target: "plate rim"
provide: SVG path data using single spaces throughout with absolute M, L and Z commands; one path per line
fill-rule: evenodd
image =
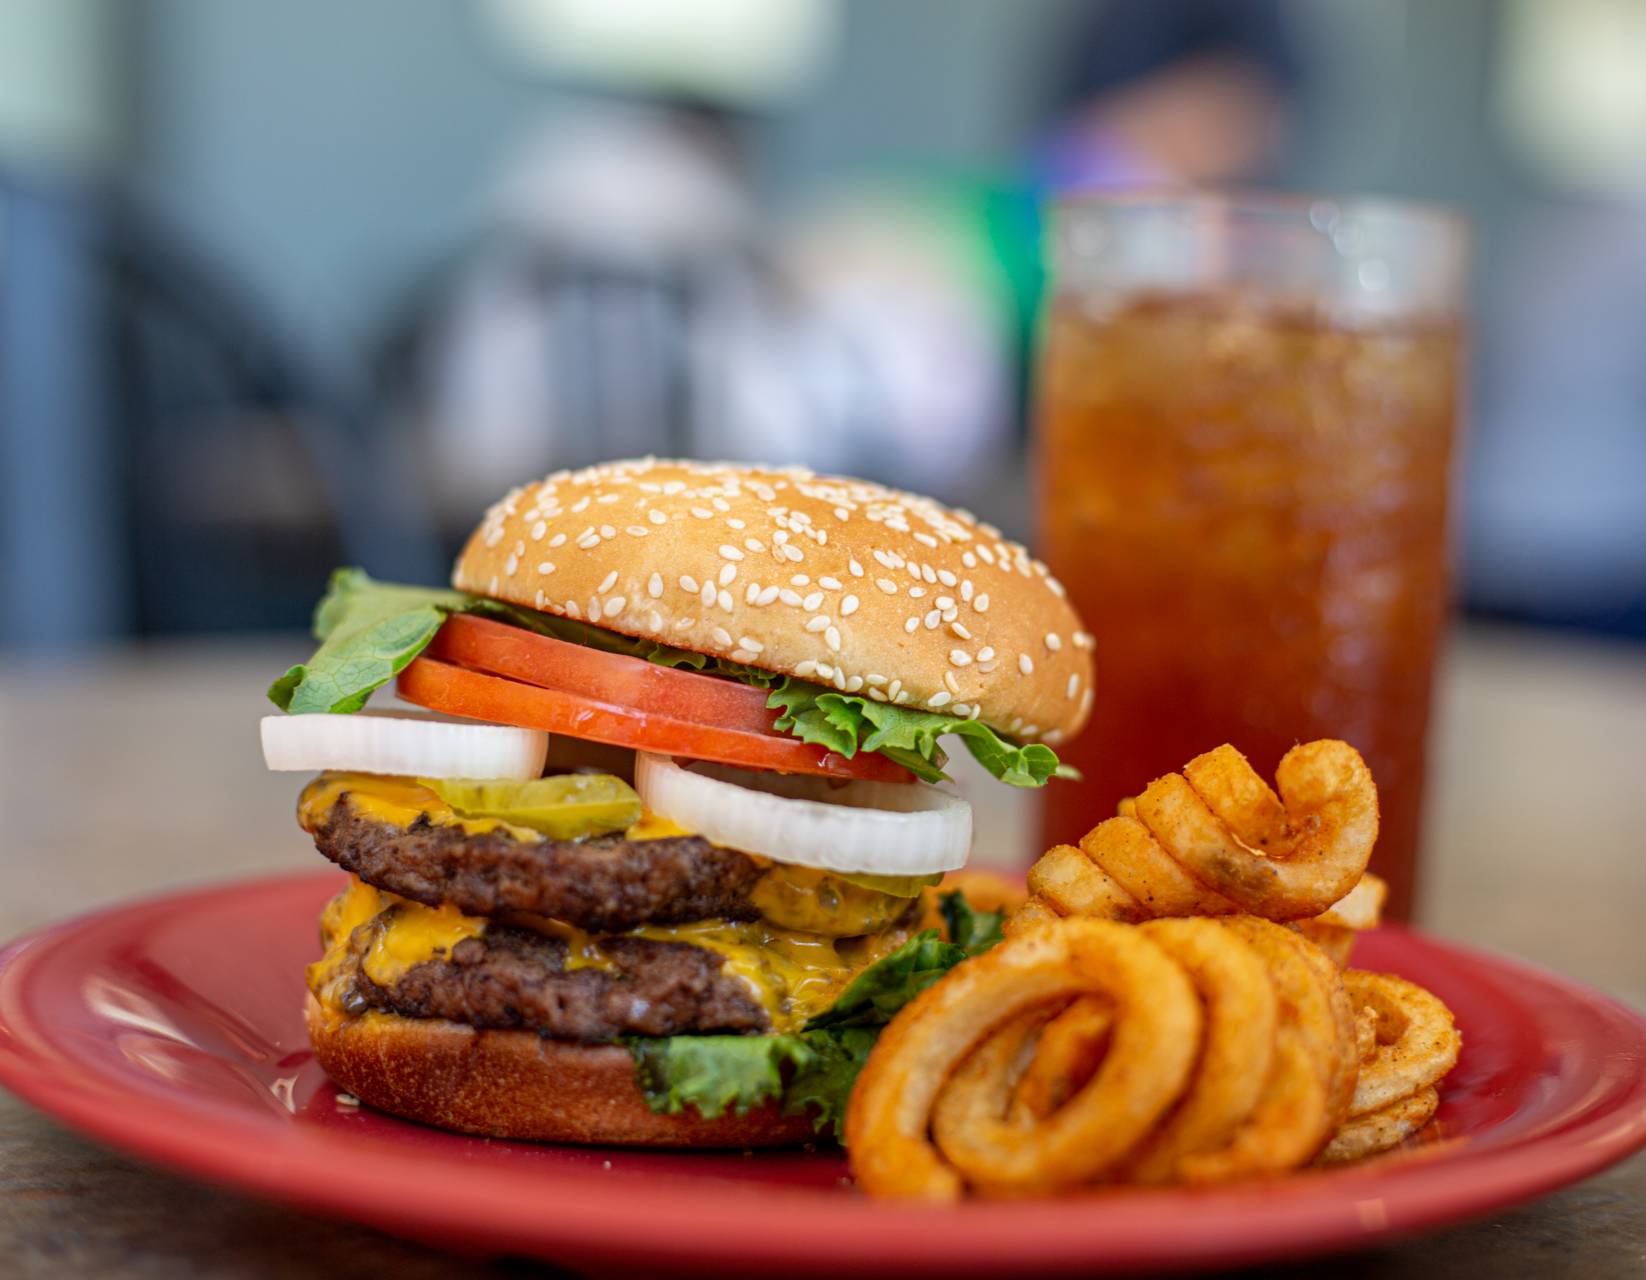
M 878 1202 L 786 1186 L 761 1186 L 667 1174 L 670 1196 L 647 1202 L 645 1239 L 633 1231 L 634 1211 L 616 1191 L 658 1183 L 655 1172 L 612 1170 L 547 1232 L 544 1215 L 519 1203 L 520 1174 L 486 1165 L 434 1191 L 407 1196 L 404 1188 L 440 1153 L 408 1152 L 359 1135 L 299 1127 L 213 1098 L 178 1099 L 175 1089 L 143 1091 L 146 1108 L 114 1107 L 131 1086 L 52 1047 L 33 1044 L 16 1006 L 32 972 L 69 939 L 144 914 L 199 910 L 206 902 L 260 891 L 321 896 L 342 879 L 335 871 L 307 871 L 209 882 L 104 907 L 24 935 L 0 949 L 0 1085 L 40 1111 L 101 1143 L 214 1184 L 407 1235 L 452 1243 L 478 1222 L 487 1250 L 556 1258 L 615 1258 L 657 1264 L 712 1256 L 719 1267 L 796 1266 L 796 1259 L 772 1239 L 798 1212 L 814 1231 L 839 1231 L 845 1243 L 820 1262 L 829 1270 L 875 1262 L 921 1272 L 921 1228 L 955 1225 L 954 1207 Z M 1537 1132 L 1481 1149 L 1454 1149 L 1437 1158 L 1424 1152 L 1363 1168 L 1328 1171 L 1286 1185 L 1286 1196 L 1266 1196 L 1274 1183 L 1217 1188 L 1104 1191 L 1109 1204 L 1124 1200 L 1128 1213 L 1105 1215 L 1105 1254 L 1095 1259 L 1057 1226 L 1069 1220 L 1069 1198 L 1009 1203 L 967 1202 L 968 1233 L 1012 1226 L 1014 1265 L 1163 1271 L 1315 1256 L 1458 1224 L 1503 1210 L 1595 1174 L 1646 1145 L 1646 1017 L 1613 997 L 1530 963 L 1414 931 L 1392 930 L 1510 986 L 1528 979 L 1634 1037 L 1594 1051 L 1624 1065 L 1605 1091 L 1558 1133 Z M 1179 1235 L 1168 1252 L 1152 1246 L 1149 1235 L 1181 1218 L 1185 1200 L 1229 1223 L 1229 1231 Z M 907 1220 L 904 1246 L 855 1248 L 850 1231 L 881 1216 Z M 733 1203 L 746 1213 L 759 1209 L 769 1224 L 758 1236 L 717 1228 L 704 1216 Z M 298 1167 L 329 1159 L 355 1161 L 361 1175 L 333 1182 L 298 1177 Z M 566 1188 L 578 1175 L 535 1168 L 530 1176 Z M 1336 1195 L 1351 1179 L 1365 1183 L 1364 1198 Z M 249 1162 L 243 1154 L 250 1139 L 272 1158 Z M 952 1271 L 952 1261 L 936 1260 L 928 1268 Z M 70 1070 L 45 1071 L 54 1058 Z M 1261 1218 L 1245 1217 L 1261 1201 Z

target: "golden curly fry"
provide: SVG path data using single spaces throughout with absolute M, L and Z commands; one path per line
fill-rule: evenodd
M 1185 1095 L 1163 1124 L 1133 1153 L 1125 1173 L 1125 1181 L 1157 1184 L 1178 1180 L 1182 1162 L 1198 1153 L 1223 1149 L 1258 1107 L 1270 1075 L 1280 1017 L 1275 991 L 1261 957 L 1229 931 L 1207 919 L 1170 919 L 1150 922 L 1139 928 L 1183 965 L 1205 1005 L 1206 1027 L 1200 1058 Z
M 1179 773 L 1161 777 L 1084 837 L 1077 848 L 1065 845 L 1050 850 L 1029 872 L 1030 893 L 1059 913 L 1130 921 L 1163 916 L 1249 914 L 1282 921 L 1306 919 L 1333 910 L 1360 882 L 1379 830 L 1376 786 L 1361 756 L 1348 743 L 1322 739 L 1292 748 L 1276 768 L 1277 795 L 1234 747 L 1225 745 L 1195 758 Z M 1366 903 L 1350 900 L 1347 913 L 1364 918 Z M 1342 912 L 1334 923 L 1354 926 Z
M 1101 997 L 1087 996 L 1076 1000 L 1043 1027 L 1033 1045 L 1033 1055 L 1017 1081 L 1012 1098 L 1010 1113 L 1017 1123 L 1042 1120 L 1064 1105 L 1071 1096 L 1088 1082 L 1106 1054 L 1114 1020 L 1114 1007 Z
M 1335 966 L 1295 932 L 1254 917 L 1234 917 L 1218 922 L 1259 955 L 1272 982 L 1280 1013 L 1272 1066 L 1257 1106 L 1221 1149 L 1190 1154 L 1179 1163 L 1180 1179 L 1198 1183 L 1220 1182 L 1282 1171 L 1304 1164 L 1320 1151 L 1347 1110 L 1353 1089 L 1357 1059 L 1352 1010 Z
M 1375 1017 L 1375 1045 L 1360 1063 L 1358 1081 L 1349 1110 L 1352 1117 L 1364 1116 L 1432 1087 L 1454 1067 L 1463 1041 L 1449 1009 L 1425 988 L 1391 975 L 1352 970 L 1344 974 L 1344 986 L 1358 1009 Z
M 1022 1193 L 1071 1185 L 1096 1178 L 1136 1145 L 1176 1097 L 1193 1066 L 1200 1039 L 1200 1005 L 1183 971 L 1156 944 L 1132 929 L 1102 921 L 1069 921 L 1008 940 L 951 970 L 901 1011 L 881 1035 L 850 1097 L 844 1130 L 858 1183 L 872 1194 L 952 1200 L 968 1183 L 997 1192 Z M 1036 1009 L 1086 994 L 1101 994 L 1118 1011 L 1108 1053 L 1093 1078 L 1047 1121 L 1028 1129 L 1005 1119 L 1014 1080 L 1007 1070 L 956 1072 L 960 1065 L 995 1029 Z M 949 1094 L 939 1115 L 933 1112 L 947 1083 Z
M 1339 1129 L 1316 1161 L 1320 1164 L 1335 1164 L 1358 1160 L 1392 1149 L 1423 1129 L 1438 1109 L 1439 1097 L 1437 1089 L 1431 1086 L 1408 1097 L 1399 1099 L 1383 1108 L 1350 1118 Z

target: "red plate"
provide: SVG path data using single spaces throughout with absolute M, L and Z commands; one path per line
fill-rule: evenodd
M 138 903 L 56 927 L 0 952 L 0 1083 L 75 1128 L 152 1160 L 247 1190 L 461 1250 L 534 1255 L 578 1267 L 833 1276 L 872 1266 L 922 1273 L 1165 1270 L 1243 1264 L 1347 1249 L 1495 1211 L 1591 1174 L 1646 1144 L 1646 1021 L 1602 996 L 1523 966 L 1391 930 L 1364 938 L 1357 963 L 1403 974 L 1431 988 L 1455 1009 L 1466 1040 L 1462 1060 L 1445 1087 L 1437 1142 L 1363 1167 L 1229 1189 L 1105 1192 L 1070 1200 L 933 1207 L 869 1202 L 853 1192 L 836 1153 L 672 1154 L 540 1146 L 469 1139 L 342 1105 L 312 1061 L 301 1024 L 302 967 L 317 954 L 316 913 L 341 881 L 331 872 L 225 886 Z

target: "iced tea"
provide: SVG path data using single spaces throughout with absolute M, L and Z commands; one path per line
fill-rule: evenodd
M 1223 741 L 1234 743 L 1267 777 L 1292 743 L 1341 736 L 1363 751 L 1379 783 L 1383 828 L 1372 866 L 1392 881 L 1391 915 L 1404 917 L 1409 906 L 1419 822 L 1432 668 L 1448 608 L 1448 485 L 1458 398 L 1459 330 L 1444 317 L 1346 319 L 1315 303 L 1240 288 L 1062 294 L 1047 316 L 1038 389 L 1042 550 L 1097 638 L 1098 695 L 1091 728 L 1063 754 L 1085 773 L 1083 786 L 1048 789 L 1046 841 L 1074 839 L 1151 779 Z

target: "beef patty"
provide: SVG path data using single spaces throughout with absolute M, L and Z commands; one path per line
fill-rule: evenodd
M 579 841 L 519 840 L 502 830 L 473 835 L 454 825 L 437 825 L 422 816 L 405 828 L 366 817 L 355 811 L 344 794 L 335 803 L 322 826 L 311 834 L 320 853 L 373 886 L 430 906 L 448 903 L 466 914 L 491 916 L 511 912 L 539 914 L 594 931 L 619 931 L 650 923 L 675 924 L 710 918 L 744 921 L 760 917 L 746 897 L 763 871 L 751 857 L 691 835 L 633 842 L 617 834 Z
M 483 935 L 458 942 L 447 954 L 412 966 L 391 986 L 379 986 L 357 968 L 344 1006 L 354 1011 L 378 1009 L 418 1018 L 443 1018 L 479 1028 L 528 1028 L 555 1039 L 589 1042 L 606 1041 L 625 1035 L 666 1036 L 699 1032 L 764 1031 L 770 1020 L 739 979 L 723 974 L 721 956 L 690 944 L 629 937 L 604 938 L 601 944 L 613 967 L 566 969 L 567 943 L 520 928 L 492 924 Z

